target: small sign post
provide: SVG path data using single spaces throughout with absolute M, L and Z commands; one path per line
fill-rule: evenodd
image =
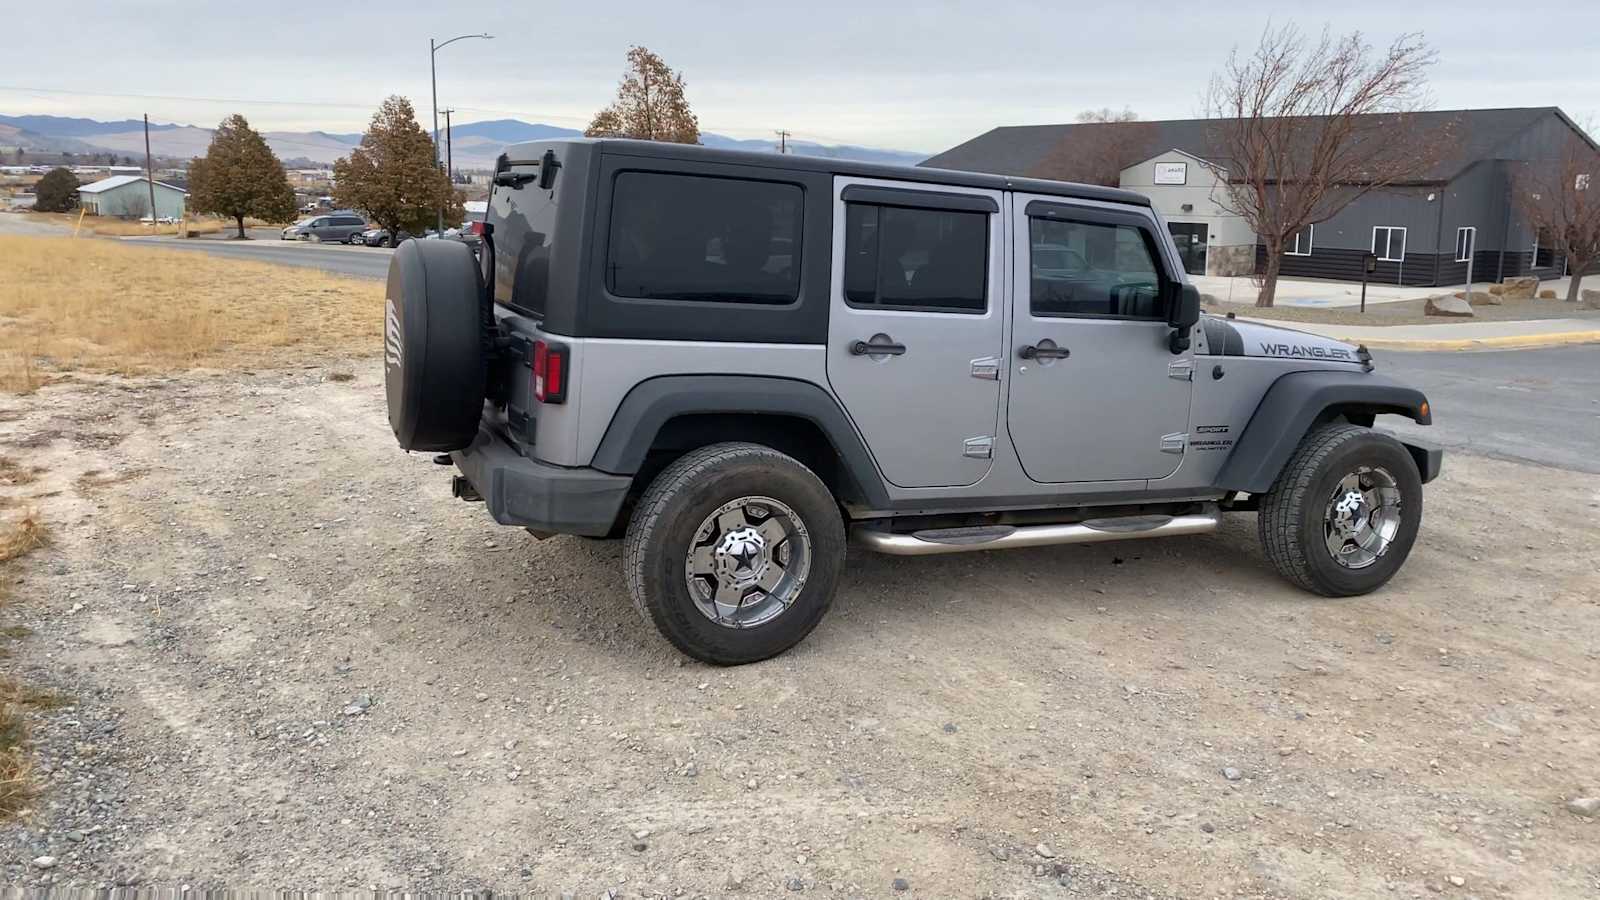
M 1364 255 L 1362 275 L 1362 279 L 1360 303 L 1360 312 L 1364 315 L 1366 299 L 1367 286 L 1370 275 L 1375 272 L 1377 260 L 1376 255 L 1370 252 Z

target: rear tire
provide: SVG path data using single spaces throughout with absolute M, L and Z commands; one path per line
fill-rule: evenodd
M 1404 563 L 1417 537 L 1422 514 L 1422 482 L 1411 454 L 1394 438 L 1354 425 L 1332 424 L 1312 431 L 1302 441 L 1267 494 L 1262 497 L 1258 519 L 1259 536 L 1268 559 L 1283 577 L 1305 590 L 1325 596 L 1352 596 L 1371 592 L 1386 583 Z
M 630 519 L 623 549 L 625 574 L 636 608 L 667 640 L 690 657 L 715 665 L 736 665 L 770 658 L 796 645 L 814 629 L 829 608 L 845 556 L 845 531 L 835 499 L 815 474 L 793 458 L 768 447 L 746 443 L 722 443 L 689 452 L 662 471 L 643 494 Z

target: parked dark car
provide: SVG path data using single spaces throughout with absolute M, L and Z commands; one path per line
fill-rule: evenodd
M 349 211 L 336 211 L 324 214 L 305 218 L 283 229 L 280 236 L 284 240 L 298 240 L 316 242 L 327 241 L 348 242 L 351 234 L 365 231 L 367 221 L 359 214 Z

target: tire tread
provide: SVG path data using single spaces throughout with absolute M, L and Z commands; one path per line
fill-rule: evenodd
M 661 522 L 671 501 L 698 481 L 709 476 L 719 469 L 744 462 L 758 462 L 788 467 L 814 482 L 817 489 L 825 495 L 831 495 L 826 486 L 811 470 L 788 455 L 765 445 L 742 442 L 729 442 L 708 445 L 688 452 L 671 463 L 656 476 L 642 494 L 629 520 L 623 543 L 623 567 L 630 597 L 642 618 L 675 643 L 679 643 L 664 622 L 667 612 L 651 602 L 648 587 L 650 562 L 647 542 L 664 527 Z M 830 597 L 817 614 L 818 619 L 831 603 Z
M 1370 429 L 1343 423 L 1324 425 L 1307 435 L 1287 462 L 1271 488 L 1262 498 L 1258 515 L 1259 536 L 1266 555 L 1280 575 L 1304 590 L 1324 596 L 1335 596 L 1334 592 L 1321 585 L 1314 577 L 1308 557 L 1309 550 L 1300 539 L 1301 517 L 1306 514 L 1309 490 L 1321 470 L 1323 461 L 1345 444 L 1371 434 Z

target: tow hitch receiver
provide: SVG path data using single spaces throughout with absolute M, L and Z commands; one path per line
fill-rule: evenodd
M 459 475 L 452 477 L 452 494 L 457 498 L 467 501 L 479 502 L 483 500 L 482 496 L 466 477 Z

